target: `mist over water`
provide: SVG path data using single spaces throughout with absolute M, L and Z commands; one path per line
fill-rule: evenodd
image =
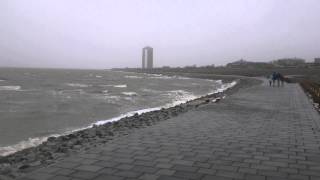
M 215 81 L 177 77 L 120 72 L 97 70 L 77 70 L 55 69 L 18 69 L 2 68 L 0 72 L 0 139 L 0 155 L 5 152 L 4 147 L 16 144 L 22 141 L 36 144 L 43 137 L 56 134 L 56 135 L 91 125 L 92 123 L 117 117 L 128 112 L 158 107 L 186 101 L 215 91 L 223 86 L 222 81 Z

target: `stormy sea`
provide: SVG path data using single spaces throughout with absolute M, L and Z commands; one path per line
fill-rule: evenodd
M 0 156 L 4 156 L 22 149 L 34 146 L 39 144 L 46 140 L 49 136 L 57 136 L 90 127 L 94 124 L 103 124 L 112 121 L 118 120 L 122 117 L 144 112 L 155 110 L 164 107 L 170 107 L 207 94 L 216 92 L 225 89 L 228 85 L 219 80 L 213 80 L 197 79 L 175 76 L 168 76 L 153 74 L 141 74 L 125 72 L 118 72 L 107 70 L 80 70 L 58 69 L 36 69 L 0 68 Z

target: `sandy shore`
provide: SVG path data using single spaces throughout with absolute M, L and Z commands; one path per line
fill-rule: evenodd
M 216 103 L 224 97 L 234 93 L 241 88 L 248 87 L 260 83 L 258 79 L 233 76 L 222 76 L 194 74 L 190 75 L 184 74 L 184 76 L 197 78 L 214 79 L 220 79 L 226 82 L 237 80 L 237 84 L 232 88 L 229 89 L 222 93 L 219 93 L 203 96 L 202 97 L 173 107 L 145 113 L 140 115 L 136 114 L 131 117 L 127 117 L 123 118 L 118 121 L 75 132 L 68 135 L 57 137 L 50 137 L 47 141 L 36 147 L 29 148 L 4 157 L 0 157 L 0 179 L 9 178 L 16 178 L 23 174 L 44 166 L 51 164 L 72 154 L 88 150 L 92 147 L 96 147 L 105 144 L 116 137 L 127 135 L 131 132 L 138 129 L 147 127 L 162 121 L 167 120 L 178 115 L 207 104 L 210 103 Z

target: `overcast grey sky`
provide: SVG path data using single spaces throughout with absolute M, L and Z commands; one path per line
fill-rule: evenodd
M 154 47 L 154 60 L 156 66 L 168 65 L 173 66 L 223 64 L 242 58 L 254 61 L 265 61 L 285 57 L 301 57 L 310 61 L 320 56 L 320 0 L 0 0 L 0 66 L 56 67 L 78 68 L 140 67 L 142 48 L 147 45 Z

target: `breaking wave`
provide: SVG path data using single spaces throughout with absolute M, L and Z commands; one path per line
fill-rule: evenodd
M 127 88 L 127 85 L 125 84 L 121 85 L 113 85 L 113 87 L 120 88 Z
M 138 76 L 125 76 L 125 78 L 136 79 L 142 79 L 144 77 Z
M 29 148 L 35 146 L 37 146 L 46 141 L 49 137 L 56 136 L 61 136 L 57 134 L 52 134 L 52 135 L 40 137 L 32 138 L 27 139 L 29 140 L 22 141 L 14 145 L 2 147 L 0 147 L 0 156 L 6 156 L 16 152 L 23 149 Z
M 121 84 L 117 85 L 100 85 L 98 86 L 105 87 L 109 87 L 122 88 L 127 88 L 127 84 Z
M 86 84 L 74 83 L 67 83 L 68 86 L 75 87 L 80 87 L 85 88 L 83 87 L 88 87 L 90 86 Z
M 123 95 L 130 96 L 136 96 L 139 95 L 135 92 L 122 92 Z
M 5 91 L 17 91 L 21 89 L 21 86 L 0 86 L 0 90 Z

